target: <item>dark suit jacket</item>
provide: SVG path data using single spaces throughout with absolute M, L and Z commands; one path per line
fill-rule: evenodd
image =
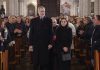
M 48 64 L 48 45 L 51 44 L 52 40 L 53 33 L 52 30 L 52 20 L 50 18 L 46 17 L 44 17 L 41 21 L 40 17 L 38 17 L 36 18 L 31 20 L 30 30 L 29 39 L 29 44 L 32 45 L 33 45 L 33 63 L 36 64 L 37 64 L 37 63 L 42 65 L 47 64 Z
M 14 39 L 14 30 L 15 28 L 14 23 L 12 24 L 8 22 L 7 24 L 6 22 L 6 26 L 10 35 L 9 34 L 10 38 L 9 37 L 10 41 L 13 41 Z
M 93 32 L 94 26 L 92 22 L 88 23 L 88 24 L 84 26 L 84 32 L 82 36 L 84 41 L 86 42 L 86 44 L 90 45 L 91 41 L 91 37 Z
M 94 31 L 92 37 L 92 46 L 94 50 L 95 50 L 95 49 L 100 51 L 100 25 L 96 25 L 98 26 L 95 26 Z

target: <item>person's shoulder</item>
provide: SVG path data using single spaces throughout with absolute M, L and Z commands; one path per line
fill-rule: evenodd
M 49 17 L 45 17 L 47 16 L 43 17 L 47 20 L 51 20 L 51 18 Z
M 36 18 L 32 18 L 30 22 L 30 23 L 32 26 L 34 22 L 35 24 L 39 19 L 39 17 L 34 17 Z
M 9 26 L 11 24 L 8 22 L 4 25 Z
M 95 29 L 98 31 L 100 31 L 100 25 L 96 25 L 98 26 L 95 26 Z
M 51 18 L 46 16 L 43 18 L 49 19 Z
M 32 18 L 31 21 L 34 21 L 39 19 L 39 17 L 34 17 L 36 18 Z
M 74 27 L 74 24 L 69 22 L 68 24 L 69 25 L 67 26 Z
M 71 31 L 72 31 L 72 28 L 71 27 L 67 27 L 68 30 Z

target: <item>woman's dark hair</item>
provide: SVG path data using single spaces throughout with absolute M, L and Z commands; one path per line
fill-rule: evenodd
M 66 26 L 68 26 L 68 20 L 65 18 L 61 18 L 60 23 L 61 26 L 61 21 L 64 20 L 66 20 L 67 24 Z
M 61 22 L 62 20 L 66 20 L 68 22 L 66 18 L 61 18 Z

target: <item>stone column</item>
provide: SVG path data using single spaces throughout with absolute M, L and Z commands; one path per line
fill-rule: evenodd
M 19 12 L 18 5 L 18 0 L 14 0 L 14 8 L 15 6 L 14 11 L 14 13 L 17 17 L 19 15 L 18 10 Z
M 4 3 L 2 2 L 4 1 L 0 0 L 0 6 Z
M 6 0 L 6 15 L 9 16 L 9 0 Z
M 78 8 L 77 4 L 78 6 L 78 1 L 76 0 L 74 0 L 73 4 L 74 6 L 73 5 L 74 13 L 73 11 L 74 15 L 74 16 L 78 16 L 77 12 L 78 14 Z
M 100 14 L 100 0 L 99 1 L 99 16 Z
M 96 15 L 100 15 L 100 2 L 99 4 L 100 1 L 99 0 L 95 0 L 94 5 L 94 14 Z
M 19 0 L 19 13 L 20 15 L 24 15 L 24 0 Z
M 9 0 L 9 15 L 14 15 L 14 0 Z
M 83 0 L 83 16 L 90 16 L 91 14 L 91 0 Z
M 7 12 L 8 15 L 13 15 L 18 16 L 18 0 L 7 0 L 7 5 L 8 11 L 7 9 L 8 14 Z
M 79 16 L 82 17 L 83 15 L 83 0 L 79 0 Z
M 79 0 L 79 16 L 83 17 L 84 16 L 89 16 L 91 13 L 91 8 L 90 10 L 91 6 L 91 0 Z

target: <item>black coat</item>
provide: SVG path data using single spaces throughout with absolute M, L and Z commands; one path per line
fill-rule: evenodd
M 8 42 L 9 44 L 11 40 L 9 39 L 11 39 L 10 36 L 9 31 L 7 32 L 5 32 L 5 28 L 0 28 L 0 31 L 1 35 L 4 39 L 4 41 L 1 41 L 0 39 L 0 51 L 3 50 L 1 51 L 8 49 Z
M 22 33 L 14 33 L 14 37 L 16 38 L 17 37 L 21 37 L 25 36 L 25 31 L 26 27 L 25 29 L 25 23 L 21 22 L 22 23 L 15 23 L 14 25 L 16 30 L 17 29 L 18 29 L 22 31 Z M 18 36 L 19 35 L 21 36 Z
M 96 25 L 98 26 L 95 26 L 94 31 L 92 37 L 92 45 L 93 49 L 99 50 L 100 52 L 100 25 Z
M 9 34 L 10 38 L 9 36 L 10 41 L 13 41 L 14 39 L 14 31 L 15 27 L 14 23 L 12 24 L 8 22 L 7 24 L 6 22 L 6 26 L 8 30 Z
M 94 26 L 92 22 L 88 23 L 88 24 L 84 26 L 84 32 L 82 36 L 84 41 L 89 45 L 90 45 L 91 41 L 92 34 L 93 32 Z
M 40 17 L 38 17 L 36 18 L 31 20 L 30 30 L 29 39 L 30 46 L 31 44 L 33 47 L 33 62 L 34 64 L 38 64 L 43 65 L 48 64 L 48 59 L 49 61 L 48 54 L 48 45 L 51 44 L 52 40 L 53 33 L 52 30 L 52 20 L 50 18 L 46 17 L 44 17 L 41 21 Z
M 82 30 L 83 32 L 84 30 L 84 25 L 79 25 L 76 30 L 77 37 L 81 39 L 82 39 L 82 35 L 78 33 Z
M 64 27 L 60 26 L 60 28 L 59 26 L 56 32 L 56 41 L 55 46 L 56 44 L 55 48 L 56 47 L 58 53 L 63 52 L 64 52 L 63 49 L 63 47 L 67 47 L 69 50 L 68 52 L 70 52 L 70 49 L 72 42 L 72 32 L 71 28 L 67 27 L 68 26 Z

